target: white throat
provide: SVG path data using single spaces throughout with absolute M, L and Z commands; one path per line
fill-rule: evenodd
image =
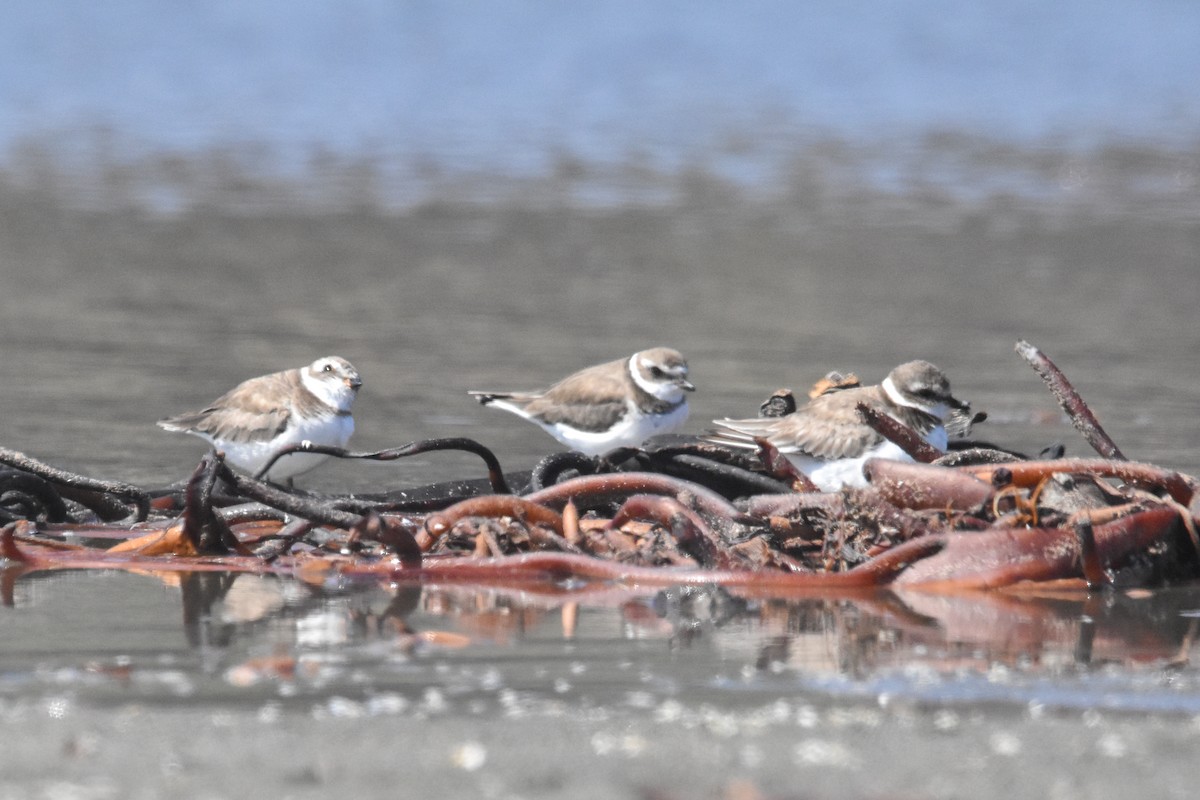
M 305 388 L 326 404 L 340 411 L 346 412 L 350 411 L 356 394 L 341 381 L 323 380 L 312 375 L 308 368 L 301 368 L 301 381 Z
M 630 357 L 628 364 L 629 373 L 637 386 L 647 393 L 664 402 L 675 403 L 682 399 L 684 392 L 679 386 L 671 382 L 656 382 L 645 380 L 637 354 Z

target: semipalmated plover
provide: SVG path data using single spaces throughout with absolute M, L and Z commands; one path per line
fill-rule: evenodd
M 912 461 L 903 450 L 877 433 L 862 420 L 856 409 L 857 404 L 863 403 L 913 428 L 932 446 L 944 451 L 948 443 L 946 422 L 952 419 L 961 426 L 968 417 L 969 405 L 953 398 L 948 379 L 937 367 L 926 361 L 912 361 L 894 368 L 880 385 L 837 389 L 819 395 L 792 413 L 778 418 L 726 419 L 713 421 L 720 429 L 705 438 L 716 443 L 743 448 L 755 448 L 754 438 L 765 438 L 823 490 L 832 491 L 844 486 L 866 486 L 861 467 L 868 458 L 881 458 Z
M 678 351 L 669 348 L 659 347 L 636 353 L 630 357 L 586 368 L 539 392 L 470 392 L 481 403 L 508 411 L 537 424 L 561 443 L 589 455 L 599 455 L 619 447 L 636 447 L 652 435 L 674 432 L 685 422 L 688 412 L 686 394 L 696 388 L 688 380 L 688 363 Z
M 305 367 L 270 374 L 245 381 L 200 411 L 187 413 L 161 420 L 157 424 L 166 430 L 189 433 L 205 439 L 224 453 L 230 463 L 254 475 L 279 448 L 307 441 L 317 444 L 343 447 L 355 429 L 351 408 L 362 382 L 356 369 L 343 358 L 329 355 Z M 290 454 L 277 460 L 266 476 L 269 480 L 281 481 L 311 470 L 328 456 L 317 454 Z

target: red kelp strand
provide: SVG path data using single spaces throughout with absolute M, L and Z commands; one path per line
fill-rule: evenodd
M 0 532 L 0 558 L 19 563 L 23 563 L 29 560 L 27 557 L 16 544 L 14 536 L 17 525 L 22 521 L 16 521 L 5 526 Z
M 974 532 L 945 534 L 946 546 L 941 553 L 917 563 L 897 578 L 896 584 L 940 591 L 999 588 L 1027 581 L 1042 581 L 1081 576 L 1081 546 L 1075 530 L 1068 526 L 1060 528 L 992 528 Z M 1160 506 L 1093 527 L 1097 558 L 1101 564 L 1113 565 L 1169 536 L 1179 520 L 1179 513 L 1170 507 Z
M 422 558 L 422 551 L 410 527 L 403 518 L 384 517 L 373 511 L 364 516 L 363 520 L 350 531 L 352 537 L 379 542 L 396 555 L 404 566 L 420 566 Z
M 1084 516 L 1077 520 L 1074 524 L 1074 529 L 1079 543 L 1082 572 L 1089 589 L 1097 589 L 1109 583 L 1099 556 L 1093 527 L 1091 521 Z
M 879 412 L 863 403 L 857 403 L 856 410 L 865 423 L 882 436 L 895 444 L 916 461 L 924 463 L 929 463 L 943 456 L 943 453 L 929 444 L 913 429 L 888 415 Z
M 1102 427 L 1090 409 L 1059 368 L 1037 347 L 1021 339 L 1015 346 L 1016 352 L 1034 368 L 1048 386 L 1063 409 L 1068 415 L 1073 425 L 1084 437 L 1087 442 L 1103 457 L 1113 459 L 1125 459 L 1124 455 Z
M 882 498 L 895 506 L 911 509 L 940 509 L 949 508 L 959 511 L 968 511 L 978 508 L 988 500 L 993 491 L 990 484 L 954 468 L 881 459 L 870 459 L 864 466 L 864 472 L 870 485 L 877 490 Z
M 767 439 L 762 437 L 754 437 L 753 441 L 758 447 L 760 459 L 770 476 L 788 483 L 796 492 L 816 492 L 820 490 L 808 476 L 802 472 Z
M 599 503 L 620 501 L 629 495 L 643 493 L 673 496 L 687 495 L 694 498 L 698 510 L 710 516 L 732 520 L 741 515 L 738 509 L 718 494 L 698 484 L 664 475 L 641 472 L 629 472 L 577 477 L 524 496 L 527 501 L 561 509 L 569 499 L 582 507 Z
M 292 571 L 294 560 L 281 560 L 281 564 L 269 564 L 254 556 L 201 556 L 182 558 L 171 556 L 147 556 L 128 551 L 117 553 L 90 548 L 63 550 L 38 543 L 18 547 L 9 527 L 0 532 L 0 555 L 23 565 L 30 571 L 65 569 L 104 569 L 133 570 L 141 572 L 219 572 L 286 573 Z
M 886 553 L 844 573 L 800 573 L 777 571 L 702 570 L 636 566 L 592 557 L 561 553 L 532 553 L 489 559 L 461 558 L 446 560 L 429 560 L 418 570 L 387 570 L 390 579 L 484 582 L 541 577 L 550 580 L 589 579 L 645 586 L 702 585 L 715 584 L 730 587 L 782 590 L 829 589 L 865 589 L 887 584 L 911 565 L 939 551 L 944 545 L 943 536 L 928 536 L 899 545 Z M 338 570 L 343 574 L 379 574 L 379 568 L 362 569 L 348 562 Z
M 650 519 L 671 533 L 679 542 L 681 547 L 704 566 L 722 569 L 734 569 L 747 566 L 737 558 L 722 539 L 693 511 L 672 498 L 655 495 L 634 495 L 627 499 L 609 524 L 613 528 L 618 528 L 626 522 L 635 519 Z
M 427 552 L 439 538 L 450 530 L 458 521 L 470 517 L 509 517 L 533 524 L 547 525 L 561 536 L 563 532 L 563 523 L 561 515 L 555 511 L 529 499 L 508 495 L 490 495 L 466 499 L 426 518 L 423 531 L 418 533 L 416 539 L 422 551 Z
M 843 515 L 845 508 L 844 496 L 840 493 L 806 492 L 807 493 L 759 495 L 750 498 L 746 503 L 746 513 L 750 516 L 764 519 L 773 516 L 794 517 L 805 512 L 819 512 L 831 517 Z
M 1151 490 L 1160 488 L 1181 504 L 1188 505 L 1192 500 L 1200 483 L 1194 477 L 1147 464 L 1137 462 L 1100 459 L 1085 459 L 1075 458 L 1038 461 L 1011 462 L 1001 465 L 962 466 L 953 468 L 988 482 L 992 481 L 997 471 L 1005 471 L 1011 476 L 1011 483 L 1024 488 L 1031 488 L 1050 475 L 1062 473 L 1085 473 L 1103 477 L 1116 478 Z

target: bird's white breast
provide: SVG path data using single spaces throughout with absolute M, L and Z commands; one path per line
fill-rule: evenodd
M 541 426 L 549 433 L 566 446 L 589 455 L 600 455 L 618 447 L 637 447 L 649 437 L 659 434 L 673 432 L 683 425 L 690 411 L 686 402 L 666 414 L 646 414 L 630 402 L 626 412 L 614 426 L 604 431 L 594 432 L 582 431 L 560 423 Z
M 352 416 L 331 414 L 318 417 L 294 419 L 281 434 L 268 441 L 233 443 L 214 442 L 215 446 L 223 450 L 231 463 L 252 474 L 257 473 L 273 454 L 281 448 L 307 441 L 320 445 L 344 447 L 355 429 Z M 274 464 L 267 476 L 271 481 L 285 480 L 313 469 L 329 456 L 318 454 L 292 454 L 283 457 Z

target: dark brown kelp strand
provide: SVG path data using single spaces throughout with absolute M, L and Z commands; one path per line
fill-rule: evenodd
M 68 520 L 67 508 L 57 488 L 45 479 L 26 471 L 17 469 L 0 469 L 0 522 L 7 523 L 17 519 L 44 520 L 50 522 L 60 522 Z
M 214 513 L 212 505 L 212 494 L 219 468 L 225 463 L 220 453 L 210 450 L 199 462 L 188 483 L 186 491 L 186 501 L 183 517 L 183 531 L 197 552 L 204 555 L 218 555 L 228 553 L 227 539 L 234 539 L 222 517 Z
M 931 463 L 945 454 L 929 444 L 913 429 L 885 414 L 879 412 L 862 403 L 858 403 L 856 409 L 865 423 L 879 434 L 897 445 L 916 461 L 924 463 Z
M 301 518 L 296 518 L 285 524 L 272 536 L 257 547 L 254 552 L 255 556 L 267 562 L 273 561 L 281 556 L 291 548 L 294 543 L 310 533 L 314 525 L 311 521 Z
M 348 529 L 353 528 L 362 519 L 362 515 L 339 510 L 326 503 L 306 499 L 270 485 L 236 473 L 222 462 L 218 467 L 220 476 L 234 486 L 240 494 L 293 515 L 305 518 L 319 524 Z
M 1021 339 L 1015 346 L 1016 352 L 1030 364 L 1048 386 L 1063 409 L 1068 415 L 1073 425 L 1099 454 L 1105 458 L 1122 460 L 1126 458 L 1114 442 L 1103 429 L 1087 405 L 1057 366 L 1040 349 Z
M 71 473 L 48 465 L 29 457 L 22 453 L 5 448 L 0 448 L 0 462 L 34 474 L 52 483 L 61 485 L 84 491 L 94 492 L 119 498 L 127 506 L 132 505 L 134 509 L 122 522 L 144 522 L 149 514 L 150 500 L 148 493 L 134 486 L 118 482 L 102 481 Z
M 286 523 L 290 517 L 287 513 L 260 502 L 248 502 L 215 510 L 227 524 L 231 525 L 248 522 L 255 522 L 273 520 L 282 523 Z
M 471 439 L 462 437 L 455 437 L 413 441 L 399 447 L 377 451 L 361 453 L 348 451 L 343 448 L 304 442 L 282 448 L 273 455 L 254 477 L 260 480 L 280 457 L 295 453 L 308 453 L 328 455 L 339 458 L 389 461 L 437 450 L 454 450 L 474 453 L 484 461 L 488 471 L 488 479 L 493 491 L 498 494 L 507 494 L 511 493 L 498 460 L 489 448 Z

